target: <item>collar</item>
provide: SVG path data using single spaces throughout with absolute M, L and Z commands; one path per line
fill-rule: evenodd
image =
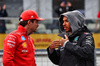
M 28 35 L 27 32 L 27 31 L 23 26 L 19 25 L 17 29 L 19 33 L 24 35 Z

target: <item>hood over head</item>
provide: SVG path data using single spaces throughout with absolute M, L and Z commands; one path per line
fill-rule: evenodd
M 65 32 L 63 26 L 63 16 L 67 17 L 68 20 L 70 24 L 72 30 L 72 34 L 73 33 L 79 29 L 83 27 L 84 27 L 85 22 L 85 18 L 83 14 L 77 10 L 73 10 L 75 11 L 71 11 L 61 14 L 59 20 L 60 28 L 62 32 Z

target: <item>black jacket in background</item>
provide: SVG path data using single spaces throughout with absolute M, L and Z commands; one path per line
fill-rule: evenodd
M 66 7 L 63 7 L 59 6 L 55 11 L 57 14 L 59 18 L 60 14 L 67 12 L 67 11 Z
M 6 29 L 5 20 L 0 20 L 0 33 L 5 33 Z M 7 17 L 8 15 L 6 9 L 5 10 L 1 9 L 0 12 L 0 17 Z
M 59 6 L 56 10 L 55 8 L 55 12 L 57 13 L 58 17 L 63 13 L 70 11 L 73 11 L 74 10 L 72 6 L 71 7 L 65 6 L 67 7 L 63 7 Z

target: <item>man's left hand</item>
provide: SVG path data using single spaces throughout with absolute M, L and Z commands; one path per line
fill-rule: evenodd
M 69 40 L 67 36 L 65 34 L 65 40 L 63 37 L 61 40 L 61 45 L 62 47 L 64 43 L 68 40 Z

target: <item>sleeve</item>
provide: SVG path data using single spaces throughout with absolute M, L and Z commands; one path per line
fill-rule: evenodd
M 48 46 L 47 50 L 49 59 L 54 63 L 54 64 L 59 65 L 60 55 L 59 53 L 61 53 L 57 50 L 55 50 L 51 53 L 50 54 L 49 48 Z
M 90 35 L 88 35 L 84 37 L 81 41 L 82 41 L 80 45 L 81 45 L 80 47 L 78 43 L 78 45 L 75 45 L 69 41 L 67 42 L 65 46 L 65 50 L 68 50 L 81 59 L 91 60 L 94 61 L 94 47 L 95 49 L 94 44 L 94 40 L 92 36 Z
M 6 66 L 15 66 L 14 63 L 14 57 L 16 49 L 17 39 L 17 37 L 13 35 L 8 35 L 4 41 L 4 45 L 3 56 L 3 65 Z
M 100 12 L 99 10 L 97 17 L 100 18 Z

